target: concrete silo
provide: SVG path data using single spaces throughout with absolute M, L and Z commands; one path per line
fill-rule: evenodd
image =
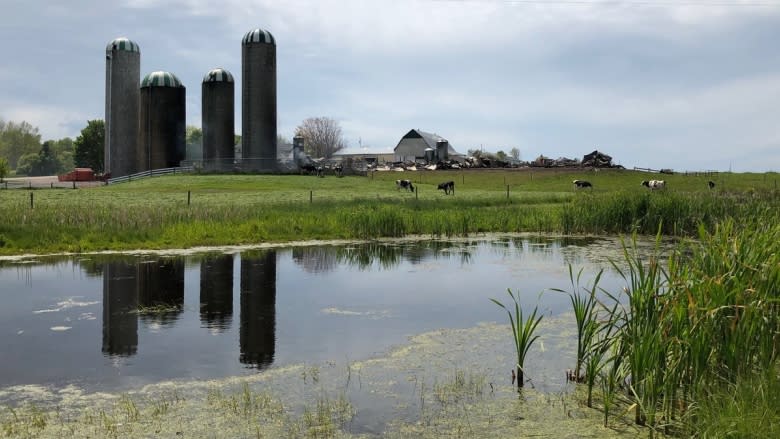
M 276 168 L 277 152 L 276 148 L 277 134 L 276 71 L 276 47 L 274 38 L 270 32 L 258 28 L 245 34 L 242 43 L 242 168 L 253 170 L 272 170 Z
M 139 94 L 138 84 L 140 79 L 140 50 L 137 44 L 126 38 L 116 38 L 106 46 L 106 87 L 104 165 L 104 172 L 109 173 L 114 177 L 127 175 L 137 172 L 136 161 L 136 152 L 138 140 Z
M 186 89 L 175 75 L 169 72 L 155 71 L 145 76 L 140 86 L 140 104 L 139 145 L 136 158 L 139 167 L 139 171 L 175 167 L 185 158 L 186 137 Z
M 220 68 L 209 71 L 204 77 L 202 84 L 202 107 L 203 161 L 205 169 L 223 170 L 232 168 L 235 153 L 234 149 L 235 137 L 235 114 L 234 79 L 230 72 Z

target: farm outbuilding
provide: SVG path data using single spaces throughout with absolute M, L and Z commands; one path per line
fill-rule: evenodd
M 430 157 L 431 150 L 437 153 L 438 156 L 443 149 L 442 146 L 447 141 L 446 157 L 435 157 L 433 161 L 452 159 L 463 156 L 458 153 L 447 140 L 438 135 L 422 131 L 416 129 L 412 129 L 402 137 L 394 150 L 394 157 L 395 161 L 414 161 L 418 159 L 426 160 L 426 149 Z M 440 145 L 437 150 L 437 143 Z

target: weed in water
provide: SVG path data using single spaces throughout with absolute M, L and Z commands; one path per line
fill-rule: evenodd
M 514 316 L 509 309 L 496 299 L 489 299 L 508 312 L 508 314 L 517 355 L 516 374 L 518 388 L 524 387 L 524 361 L 529 349 L 538 336 L 534 334 L 536 328 L 542 319 L 541 315 L 537 318 L 537 310 L 536 306 L 530 316 L 526 319 L 523 318 L 523 314 L 519 302 L 519 296 L 514 295 L 510 288 L 506 290 L 514 303 Z

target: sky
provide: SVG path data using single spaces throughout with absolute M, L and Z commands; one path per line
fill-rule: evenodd
M 4 0 L 0 5 L 0 120 L 27 121 L 40 130 L 43 140 L 77 136 L 88 120 L 105 118 L 105 46 L 116 37 L 128 37 L 141 47 L 141 77 L 157 69 L 175 73 L 186 87 L 187 125 L 201 126 L 201 84 L 204 73 L 219 66 L 233 73 L 236 81 L 236 133 L 241 134 L 241 38 L 256 27 L 272 32 L 277 44 L 277 94 L 278 134 L 291 139 L 297 126 L 307 117 L 329 117 L 339 122 L 350 151 L 391 152 L 404 134 L 414 128 L 444 136 L 458 152 L 479 149 L 489 152 L 519 150 L 522 160 L 532 160 L 538 156 L 580 158 L 596 149 L 612 156 L 613 162 L 624 166 L 683 171 L 712 170 L 742 172 L 780 171 L 780 0 L 284 0 L 126 0 L 111 2 L 100 0 Z

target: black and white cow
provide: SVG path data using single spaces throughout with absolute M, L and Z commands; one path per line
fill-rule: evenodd
M 443 190 L 447 196 L 448 195 L 451 194 L 450 193 L 454 195 L 455 186 L 454 181 L 449 181 L 441 183 L 438 186 L 438 190 Z
M 715 182 L 710 180 L 709 182 L 708 180 L 708 186 L 710 190 L 714 189 L 715 187 Z
M 317 167 L 313 164 L 305 164 L 300 166 L 301 173 L 306 173 L 311 175 L 315 175 L 317 171 Z
M 411 180 L 405 179 L 403 180 L 396 180 L 396 184 L 397 190 L 403 189 L 408 190 L 413 193 L 415 190 Z
M 577 189 L 584 188 L 593 188 L 592 184 L 588 181 L 582 180 L 573 180 L 573 183 Z
M 654 190 L 665 189 L 666 185 L 665 180 L 650 180 L 648 181 L 642 181 L 642 185 L 649 188 L 650 190 Z
M 308 163 L 310 164 L 299 165 L 302 175 L 304 172 L 310 175 L 315 175 L 320 177 L 324 177 L 323 168 L 321 165 Z

